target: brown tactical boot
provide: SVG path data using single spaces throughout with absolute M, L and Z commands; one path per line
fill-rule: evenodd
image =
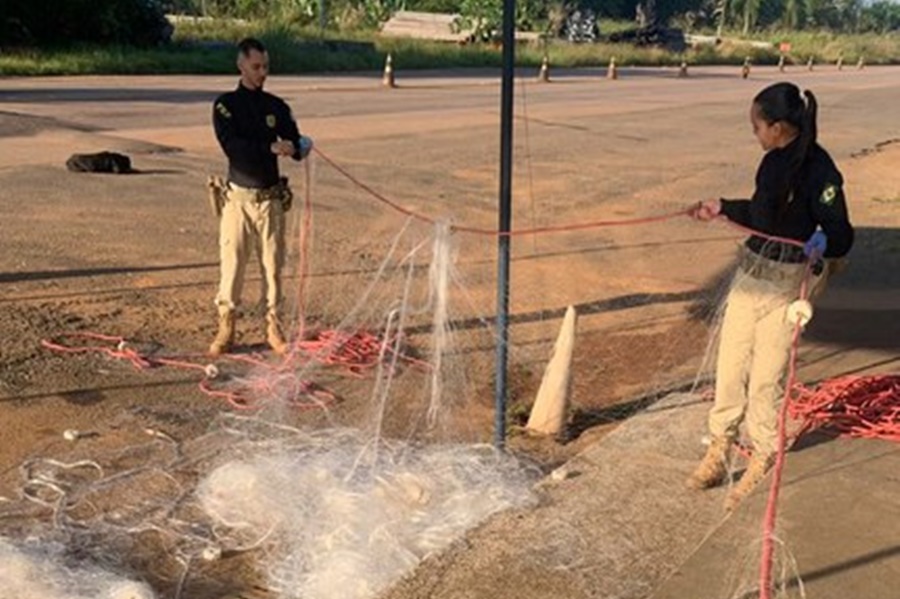
M 724 481 L 728 473 L 732 441 L 726 437 L 713 437 L 705 455 L 698 466 L 685 483 L 688 488 L 696 490 L 702 490 L 716 486 Z
M 284 355 L 288 349 L 288 344 L 283 333 L 279 317 L 275 311 L 269 311 L 266 316 L 267 324 L 267 342 L 274 352 L 279 355 Z
M 729 512 L 735 509 L 745 497 L 749 495 L 753 490 L 765 477 L 774 464 L 775 458 L 775 454 L 762 454 L 754 453 L 746 469 L 738 482 L 732 488 L 729 492 L 725 500 L 724 506 L 725 510 Z
M 209 348 L 209 354 L 212 356 L 218 356 L 231 350 L 234 344 L 235 332 L 235 324 L 236 316 L 234 311 L 228 311 L 220 312 L 219 319 L 219 327 L 217 335 Z

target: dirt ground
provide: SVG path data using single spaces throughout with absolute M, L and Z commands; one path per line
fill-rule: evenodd
M 21 483 L 18 467 L 31 456 L 70 458 L 138 444 L 149 427 L 183 441 L 199 436 L 228 405 L 200 393 L 198 372 L 170 367 L 141 371 L 97 354 L 60 354 L 40 345 L 72 331 L 104 333 L 204 364 L 202 353 L 216 330 L 212 302 L 217 280 L 216 224 L 205 203 L 205 175 L 222 171 L 223 160 L 209 126 L 211 101 L 237 81 L 227 77 L 92 77 L 0 80 L 0 338 L 0 497 L 15 498 Z M 705 225 L 676 216 L 659 222 L 512 238 L 510 379 L 511 423 L 523 422 L 566 306 L 575 305 L 579 314 L 571 433 L 566 443 L 525 437 L 515 427 L 509 445 L 552 467 L 581 451 L 623 417 L 660 392 L 689 385 L 702 370 L 710 331 L 708 312 L 718 299 L 740 234 L 722 224 Z M 761 70 L 745 82 L 729 69 L 707 68 L 682 81 L 670 70 L 624 70 L 616 83 L 589 71 L 559 73 L 551 85 L 517 82 L 513 224 L 515 229 L 670 215 L 707 196 L 747 197 L 760 154 L 747 119 L 749 100 L 778 73 Z M 303 131 L 314 138 L 320 150 L 363 182 L 410 211 L 488 230 L 496 226 L 499 88 L 492 74 L 424 73 L 406 77 L 401 70 L 396 91 L 379 89 L 377 74 L 361 77 L 272 77 L 267 87 L 289 101 Z M 848 270 L 823 297 L 803 350 L 801 375 L 807 382 L 854 372 L 900 372 L 900 70 L 892 67 L 859 71 L 793 72 L 787 77 L 817 93 L 820 101 L 820 140 L 832 153 L 844 174 L 858 241 Z M 318 326 L 334 327 L 362 293 L 406 219 L 317 158 L 312 169 L 314 220 L 307 318 Z M 454 234 L 463 301 L 453 307 L 454 335 L 469 357 L 459 362 L 468 396 L 455 418 L 471 440 L 491 440 L 493 338 L 483 323 L 495 313 L 495 237 L 461 232 Z M 325 381 L 345 398 L 328 411 L 289 411 L 286 420 L 300 426 L 366 422 L 370 380 L 348 382 L 338 377 Z M 125 152 L 140 172 L 128 176 L 72 174 L 63 167 L 68 155 L 104 150 Z M 424 373 L 402 375 L 387 432 L 403 436 L 412 409 L 403 408 L 404 397 L 420 398 Z M 250 279 L 240 339 L 245 352 L 259 350 L 263 331 L 253 307 L 258 280 Z M 411 352 L 428 354 L 428 327 L 410 333 Z M 73 445 L 61 436 L 67 428 L 98 433 Z M 228 591 L 220 586 L 190 597 L 217 599 Z M 295 183 L 303 180 L 302 168 L 286 167 Z M 411 230 L 426 235 L 427 227 L 412 221 Z M 296 243 L 288 269 L 296 268 Z

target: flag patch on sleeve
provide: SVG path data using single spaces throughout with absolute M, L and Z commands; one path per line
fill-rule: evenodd
M 825 187 L 820 197 L 820 203 L 827 205 L 831 205 L 835 200 L 837 196 L 838 192 L 837 188 L 834 184 L 830 184 Z

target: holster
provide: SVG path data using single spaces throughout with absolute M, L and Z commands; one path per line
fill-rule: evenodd
M 210 175 L 207 180 L 208 194 L 208 201 L 214 216 L 221 217 L 223 208 L 226 201 L 227 184 L 222 177 Z
M 261 200 L 277 201 L 281 203 L 285 213 L 291 209 L 293 200 L 293 193 L 289 185 L 289 179 L 286 177 L 280 177 L 279 183 L 261 192 Z

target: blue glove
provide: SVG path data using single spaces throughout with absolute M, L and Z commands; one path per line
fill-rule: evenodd
M 824 232 L 818 230 L 804 243 L 803 251 L 806 256 L 812 258 L 821 258 L 825 253 L 827 246 L 827 237 Z
M 304 135 L 301 135 L 298 142 L 297 147 L 301 159 L 306 158 L 312 150 L 314 144 L 312 138 Z

